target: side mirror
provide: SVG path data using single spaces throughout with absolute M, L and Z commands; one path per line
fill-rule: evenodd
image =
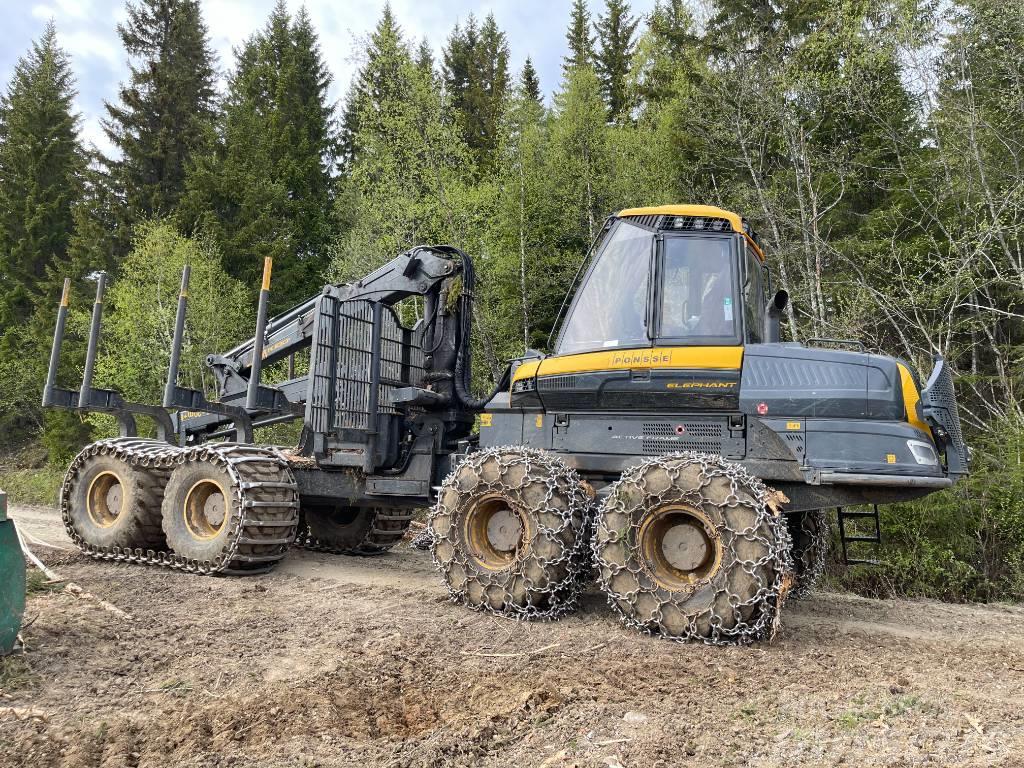
M 766 309 L 765 326 L 765 343 L 779 343 L 781 340 L 781 320 L 782 314 L 789 302 L 789 296 L 787 291 L 780 289 L 769 303 Z

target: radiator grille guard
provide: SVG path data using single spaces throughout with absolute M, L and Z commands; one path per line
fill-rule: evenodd
M 308 416 L 309 425 L 314 432 L 326 433 L 342 429 L 366 430 L 368 426 L 372 377 L 373 303 L 368 301 L 342 301 L 325 293 L 318 303 L 315 333 L 311 353 L 311 383 Z M 422 350 L 415 341 L 414 330 L 404 327 L 391 307 L 381 307 L 380 382 L 377 411 L 382 414 L 397 414 L 397 410 L 391 403 L 391 392 L 397 388 L 420 385 L 424 374 Z
M 947 468 L 951 475 L 962 475 L 968 473 L 969 452 L 964 440 L 958 413 L 955 392 L 951 373 L 949 367 L 941 356 L 936 356 L 933 371 L 921 395 L 923 414 L 927 422 L 945 436 Z

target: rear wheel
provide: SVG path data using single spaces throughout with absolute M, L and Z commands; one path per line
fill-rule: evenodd
M 187 461 L 172 472 L 165 491 L 162 522 L 169 548 L 182 557 L 209 563 L 225 553 L 236 534 L 241 515 L 237 500 L 232 492 L 233 480 L 226 468 L 210 462 L 200 461 Z
M 385 553 L 402 540 L 413 518 L 413 509 L 358 506 L 328 502 L 304 501 L 302 505 L 302 515 L 308 530 L 307 546 L 316 549 L 325 549 L 345 554 L 376 555 Z
M 100 547 L 116 547 L 124 549 L 160 549 L 165 545 L 160 523 L 161 485 L 164 475 L 133 467 L 116 457 L 100 454 L 89 457 L 74 477 L 68 480 L 72 483 L 69 508 L 70 520 L 74 530 L 85 543 Z
M 453 599 L 472 608 L 531 618 L 554 618 L 574 609 L 588 562 L 587 534 L 590 500 L 577 474 L 554 456 L 541 451 L 512 448 L 492 448 L 470 455 L 445 481 L 428 522 L 432 556 Z
M 795 598 L 805 598 L 823 574 L 825 569 L 830 536 L 827 511 L 819 509 L 786 514 L 786 520 L 792 543 L 791 551 L 794 570 L 795 584 L 789 595 Z
M 673 639 L 723 643 L 748 642 L 772 636 L 790 578 L 788 530 L 776 511 L 777 497 L 739 466 L 716 456 L 693 454 L 678 454 L 650 459 L 628 470 L 612 487 L 599 512 L 595 526 L 594 547 L 599 582 L 611 605 L 629 626 Z

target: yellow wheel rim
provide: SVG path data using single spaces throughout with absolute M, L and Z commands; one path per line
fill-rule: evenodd
M 637 536 L 637 547 L 644 569 L 659 586 L 671 591 L 685 591 L 712 578 L 721 566 L 723 546 L 715 527 L 704 513 L 688 506 L 670 505 L 653 511 L 641 523 Z
M 86 496 L 87 514 L 94 524 L 102 528 L 108 528 L 114 525 L 124 510 L 124 496 L 121 478 L 116 473 L 105 471 L 96 475 L 90 484 Z
M 463 535 L 471 558 L 484 569 L 495 571 L 502 570 L 515 562 L 520 551 L 528 539 L 531 528 L 525 516 L 511 506 L 507 500 L 498 495 L 488 495 L 474 502 L 466 516 L 463 528 Z
M 197 482 L 191 487 L 186 496 L 183 509 L 184 522 L 190 534 L 198 540 L 209 540 L 217 537 L 224 529 L 230 516 L 228 506 L 229 497 L 221 484 L 213 480 L 205 479 Z

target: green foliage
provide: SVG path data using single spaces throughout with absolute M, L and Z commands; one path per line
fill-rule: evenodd
M 133 248 L 123 262 L 118 279 L 114 281 L 107 294 L 103 341 L 96 367 L 96 385 L 118 390 L 129 400 L 152 403 L 161 402 L 168 367 L 182 270 L 186 264 L 191 266 L 188 309 L 179 375 L 179 385 L 204 391 L 211 398 L 216 396 L 215 383 L 205 364 L 205 357 L 210 351 L 219 350 L 252 334 L 253 312 L 245 286 L 225 273 L 220 264 L 220 253 L 209 238 L 186 238 L 165 222 L 145 224 L 139 227 Z M 102 433 L 114 433 L 114 423 L 110 417 L 90 416 Z
M 57 505 L 59 489 L 63 479 L 66 463 L 59 465 L 55 463 L 49 466 L 32 468 L 0 468 L 0 488 L 7 492 L 9 503 L 46 505 L 53 506 Z
M 627 119 L 630 106 L 627 80 L 632 68 L 634 49 L 634 35 L 640 20 L 631 16 L 628 2 L 624 0 L 606 0 L 605 14 L 599 16 L 595 25 L 598 35 L 598 49 L 595 59 L 595 68 L 600 78 L 602 93 L 607 104 L 609 119 L 617 121 Z
M 478 27 L 475 19 L 471 14 L 464 29 L 457 24 L 449 37 L 443 56 L 443 82 L 450 109 L 460 127 L 463 142 L 473 155 L 478 166 L 487 169 L 493 161 L 499 138 L 499 124 L 509 85 L 508 62 L 509 50 L 505 35 L 498 27 L 493 14 L 488 14 L 483 24 Z
M 0 329 L 24 320 L 39 300 L 39 289 L 45 284 L 48 267 L 65 259 L 72 223 L 72 209 L 81 192 L 81 178 L 86 164 L 77 136 L 78 116 L 72 110 L 76 93 L 69 60 L 57 43 L 55 26 L 51 22 L 27 54 L 17 61 L 13 78 L 0 100 L 0 274 L 4 288 L 0 296 Z
M 119 151 L 119 156 L 106 160 L 123 203 L 118 216 L 125 229 L 151 216 L 165 216 L 173 212 L 185 188 L 186 169 L 193 155 L 206 149 L 212 138 L 214 115 L 214 58 L 201 15 L 200 4 L 194 0 L 141 0 L 126 3 L 127 20 L 118 26 L 118 32 L 126 52 L 131 59 L 129 81 L 120 88 L 118 103 L 106 103 L 108 117 L 104 125 L 107 135 Z
M 521 93 L 531 99 L 539 105 L 543 105 L 543 97 L 539 77 L 530 57 L 526 57 L 519 79 L 519 88 Z
M 595 58 L 594 38 L 591 28 L 591 17 L 585 0 L 573 0 L 570 23 L 566 35 L 568 54 L 563 60 L 563 71 L 565 75 L 574 70 L 582 67 L 593 66 Z
M 284 309 L 307 297 L 327 263 L 327 247 L 336 234 L 332 211 L 334 181 L 331 174 L 338 144 L 332 106 L 326 97 L 331 77 L 323 61 L 317 37 L 307 12 L 302 9 L 292 18 L 282 0 L 275 7 L 265 27 L 248 39 L 238 52 L 237 67 L 230 78 L 220 126 L 220 136 L 214 151 L 197 159 L 187 179 L 188 192 L 175 216 L 186 232 L 204 232 L 212 236 L 220 248 L 226 272 L 245 283 L 255 293 L 265 256 L 275 258 L 273 309 Z
M 18 62 L 12 80 L 0 101 L 0 304 L 0 431 L 12 443 L 45 428 L 39 403 L 48 359 L 51 314 L 60 290 L 53 273 L 66 267 L 75 206 L 81 195 L 86 161 L 77 137 L 78 116 L 72 111 L 76 92 L 68 58 L 57 43 L 55 26 L 48 23 L 43 35 Z

